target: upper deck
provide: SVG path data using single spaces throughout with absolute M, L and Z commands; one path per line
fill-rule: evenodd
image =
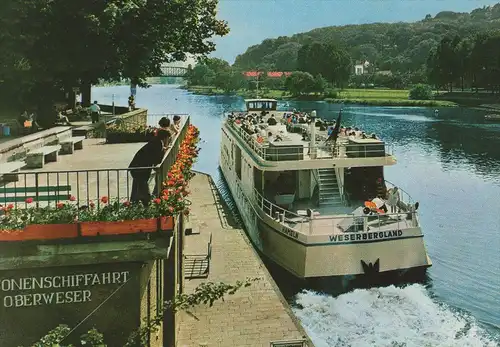
M 397 163 L 392 151 L 392 146 L 377 138 L 369 138 L 361 131 L 350 131 L 346 132 L 346 128 L 341 129 L 336 143 L 328 139 L 328 129 L 323 130 L 315 125 L 305 123 L 291 123 L 287 117 L 293 112 L 276 111 L 276 103 L 271 99 L 256 99 L 254 100 L 246 100 L 248 111 L 230 115 L 224 122 L 223 132 L 234 139 L 242 149 L 246 151 L 259 169 L 276 171 L 283 170 L 329 168 L 333 166 L 340 167 L 355 167 L 392 165 Z M 269 107 L 255 108 L 258 103 Z M 270 118 L 274 118 L 276 125 L 269 125 L 275 122 L 269 120 Z

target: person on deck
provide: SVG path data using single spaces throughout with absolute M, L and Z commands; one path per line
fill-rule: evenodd
M 400 195 L 398 187 L 394 187 L 394 188 L 388 190 L 387 195 L 387 203 L 390 205 L 391 209 L 391 213 L 396 213 L 397 211 L 397 206 L 400 200 Z
M 130 169 L 137 168 L 141 169 L 130 170 L 133 179 L 130 200 L 133 203 L 141 202 L 145 206 L 149 205 L 151 198 L 148 181 L 149 181 L 153 167 L 161 163 L 166 149 L 169 142 L 170 133 L 166 130 L 160 129 L 155 137 L 146 144 L 136 153 L 129 166 Z
M 270 118 L 268 118 L 267 122 L 269 126 L 272 126 L 277 125 L 277 122 L 273 113 Z

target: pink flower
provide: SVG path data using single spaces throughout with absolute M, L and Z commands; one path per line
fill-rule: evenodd
M 33 198 L 28 198 L 24 201 L 29 204 L 33 202 Z

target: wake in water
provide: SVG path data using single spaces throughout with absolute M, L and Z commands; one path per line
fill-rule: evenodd
M 294 312 L 317 347 L 498 347 L 500 344 L 477 325 L 473 318 L 454 311 L 445 305 L 433 301 L 424 286 L 417 284 L 401 288 L 391 286 L 383 288 L 361 289 L 335 297 L 308 291 L 297 294 Z

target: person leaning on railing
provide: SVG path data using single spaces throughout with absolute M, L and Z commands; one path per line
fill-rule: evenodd
M 133 180 L 130 201 L 134 203 L 141 202 L 146 206 L 150 204 L 151 196 L 148 183 L 153 167 L 161 163 L 170 140 L 170 133 L 166 130 L 160 128 L 155 137 L 146 144 L 136 153 L 129 166 L 130 169 L 137 168 L 141 169 L 130 170 Z M 155 187 L 156 191 L 159 187 Z

